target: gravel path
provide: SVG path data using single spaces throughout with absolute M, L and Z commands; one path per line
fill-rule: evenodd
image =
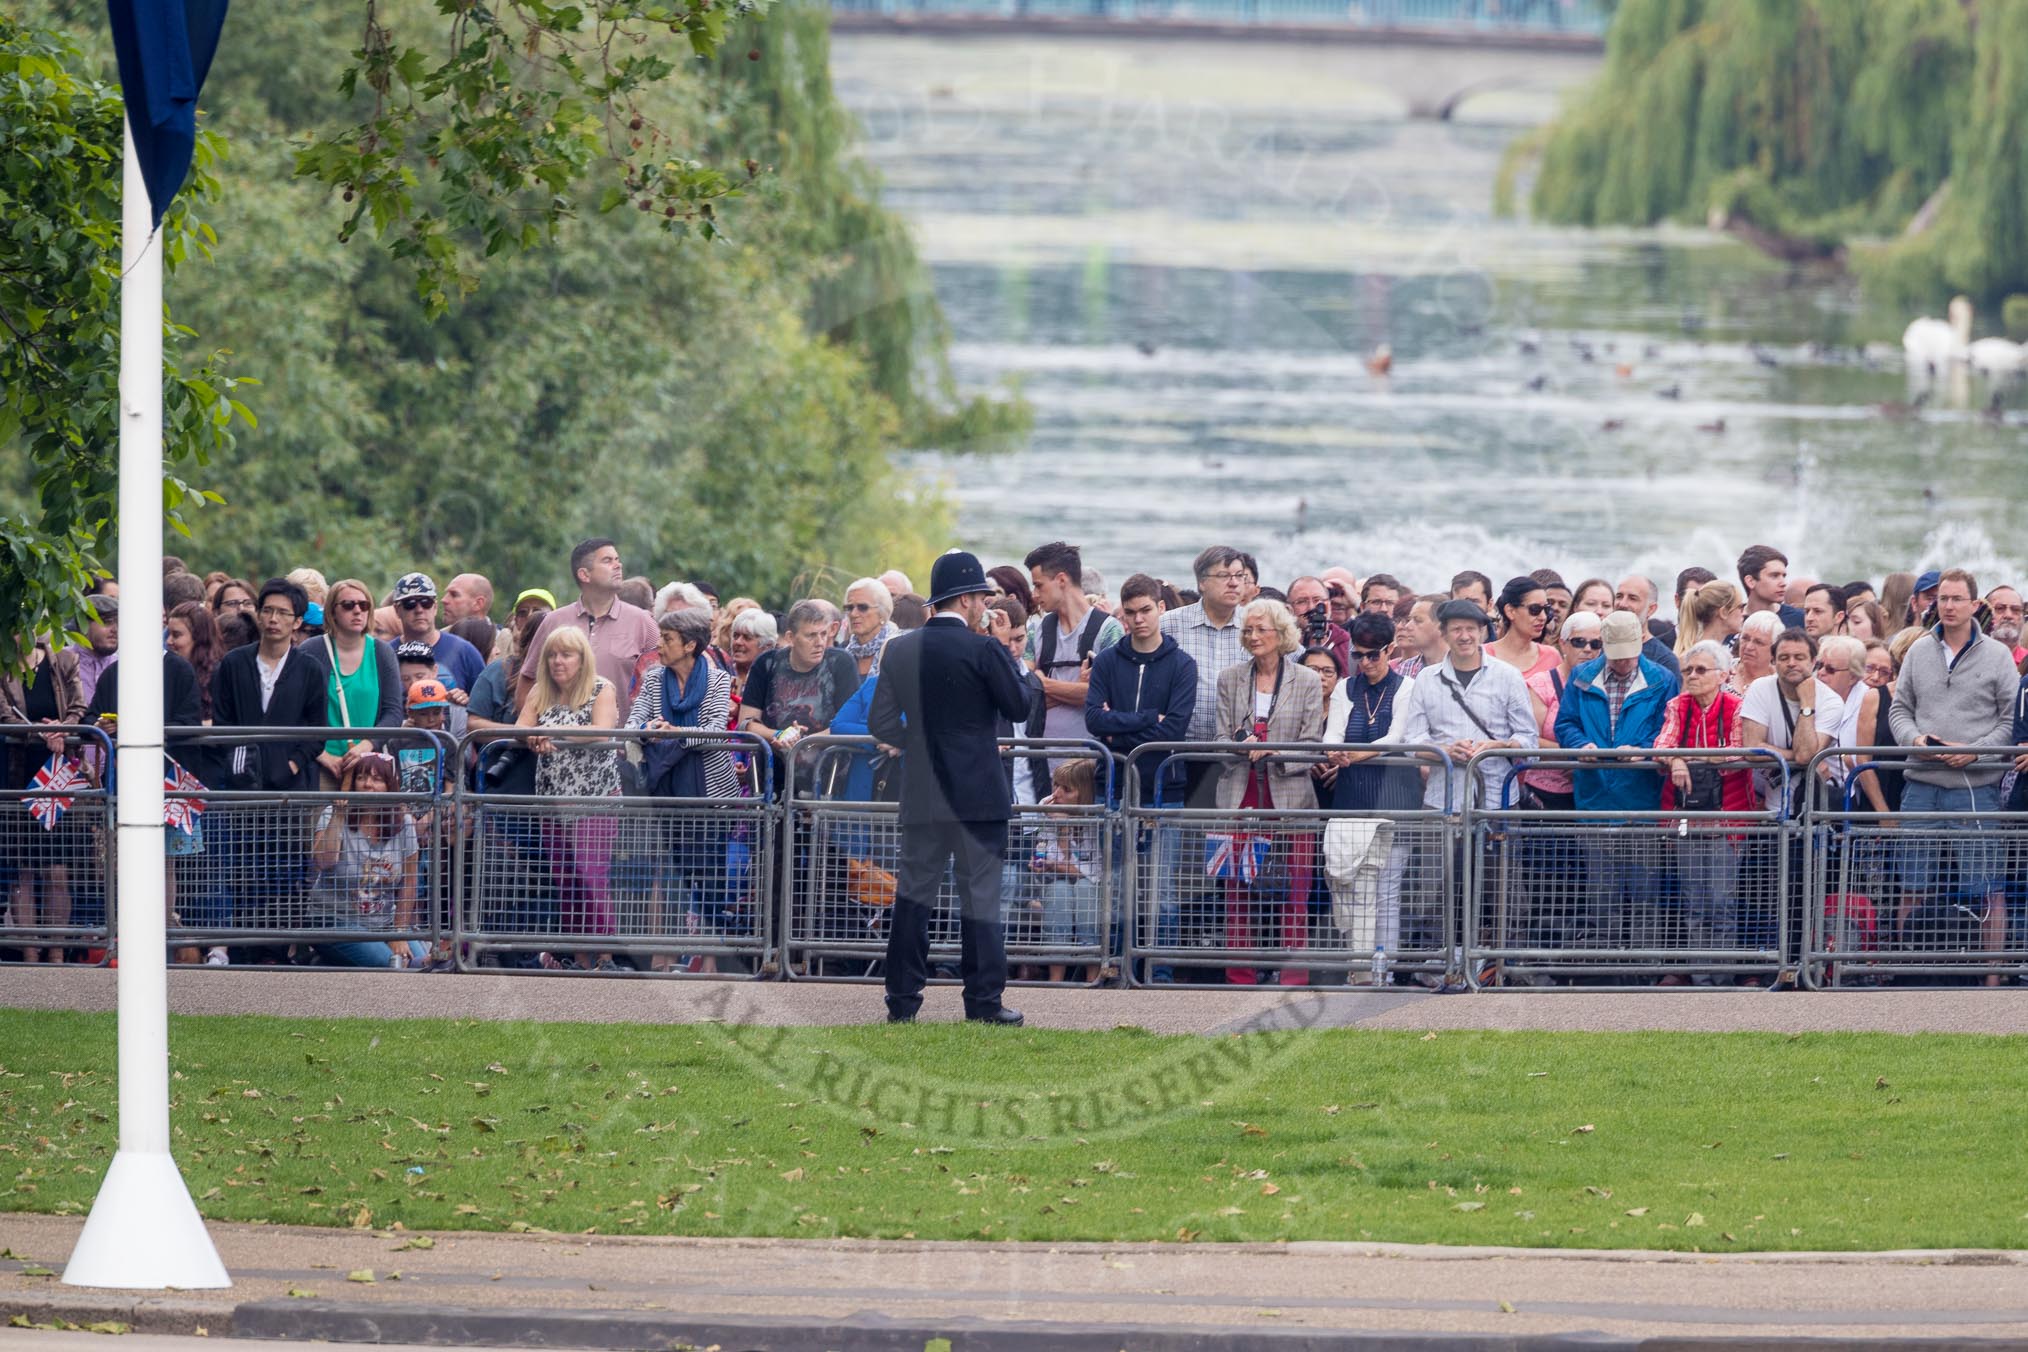
M 1019 989 L 1008 995 L 1036 1028 L 1099 1030 L 1127 1025 L 1170 1034 L 1221 1034 L 1261 1027 L 1363 1027 L 1398 1030 L 1687 1031 L 2028 1033 L 2028 989 L 1927 989 L 1807 993 L 1683 988 L 1643 991 L 1518 991 L 1465 995 L 1267 987 L 1143 990 Z M 269 1014 L 305 1017 L 438 1017 L 579 1022 L 687 1023 L 709 1020 L 758 1025 L 838 1025 L 874 1021 L 884 1014 L 878 988 L 870 985 L 394 973 L 308 968 L 181 969 L 170 974 L 171 1009 L 184 1014 Z M 116 973 L 101 968 L 14 968 L 0 972 L 0 1008 L 112 1010 L 116 996 Z M 931 990 L 924 1017 L 954 1020 L 958 1014 L 957 990 L 938 988 Z

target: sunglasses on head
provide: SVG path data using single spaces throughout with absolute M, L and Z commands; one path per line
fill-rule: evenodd
M 1575 637 L 1565 640 L 1569 645 L 1583 651 L 1597 651 L 1602 649 L 1602 639 L 1594 638 L 1589 639 Z

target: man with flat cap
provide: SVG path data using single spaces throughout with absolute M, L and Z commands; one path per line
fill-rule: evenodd
M 1396 719 L 1387 741 L 1441 746 L 1449 753 L 1454 772 L 1461 777 L 1470 758 L 1479 751 L 1506 748 L 1536 748 L 1540 742 L 1527 686 L 1516 668 L 1483 652 L 1489 617 L 1470 599 L 1452 599 L 1438 607 L 1435 614 L 1447 651 L 1441 664 L 1425 667 L 1410 690 L 1405 713 Z M 1448 783 L 1444 774 L 1430 773 L 1425 786 L 1425 807 L 1455 813 L 1464 807 L 1464 783 Z M 1485 803 L 1497 806 L 1510 763 L 1496 758 L 1479 763 Z
M 1007 971 L 1001 903 L 1001 872 L 1013 806 L 996 739 L 997 722 L 1027 717 L 1030 690 L 1003 645 L 978 630 L 992 589 L 976 556 L 956 549 L 937 559 L 930 574 L 932 616 L 921 629 L 891 638 L 882 654 L 881 673 L 869 716 L 870 731 L 881 743 L 902 748 L 900 805 L 901 851 L 885 968 L 888 1021 L 914 1021 L 929 973 L 928 924 L 947 865 L 952 865 L 959 896 L 965 1017 L 972 1022 L 1019 1026 L 1023 1016 L 1001 1002 Z

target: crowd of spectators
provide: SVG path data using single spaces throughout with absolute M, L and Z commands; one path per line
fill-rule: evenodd
M 1111 592 L 1071 544 L 1055 540 L 988 572 L 996 591 L 984 624 L 1029 680 L 1033 707 L 1006 735 L 1099 742 L 1121 759 L 1150 742 L 1316 744 L 1316 753 L 1143 758 L 1142 798 L 1223 812 L 1459 810 L 1466 791 L 1535 811 L 1793 811 L 1812 764 L 1826 798 L 1862 812 L 1926 812 L 1975 832 L 1992 813 L 2028 807 L 2028 758 L 1976 757 L 1956 747 L 2028 744 L 2022 593 L 1955 568 L 1839 583 L 1793 574 L 1781 550 L 1753 545 L 1725 573 L 1685 567 L 1668 595 L 1648 576 L 1568 581 L 1546 567 L 1503 583 L 1469 570 L 1425 590 L 1388 573 L 1332 568 L 1274 585 L 1239 548 L 1207 547 L 1183 580 L 1133 573 Z M 728 878 L 730 838 L 637 838 L 595 800 L 633 792 L 721 800 L 780 790 L 789 751 L 805 736 L 863 734 L 886 643 L 926 618 L 910 579 L 892 570 L 774 611 L 694 578 L 662 585 L 627 573 L 615 542 L 594 537 L 569 554 L 574 599 L 529 586 L 505 604 L 488 577 L 407 572 L 384 587 L 301 568 L 259 583 L 165 559 L 162 629 L 171 754 L 209 792 L 271 795 L 277 806 L 216 812 L 170 833 L 172 919 L 227 928 L 288 895 L 279 923 L 408 932 L 449 866 L 448 827 L 428 807 L 455 774 L 477 790 L 559 800 L 521 844 L 546 880 L 552 926 L 584 947 L 530 954 L 529 964 L 609 970 L 630 965 L 614 897 L 649 877 L 657 924 L 726 932 L 757 904 Z M 83 642 L 33 644 L 24 674 L 0 678 L 0 723 L 97 724 L 116 737 L 119 588 L 108 579 L 91 596 Z M 74 885 L 95 846 L 82 829 L 10 830 L 4 902 L 13 929 L 96 923 Z M 1999 849 L 1982 837 L 1908 858 L 1885 926 L 1904 927 L 1942 882 L 1976 895 L 1986 945 L 2008 943 L 2008 877 Z M 1314 838 L 1292 837 L 1274 904 L 1224 906 L 1225 947 L 1302 949 L 1316 922 Z M 1026 862 L 1044 939 L 1090 943 L 1091 845 L 1050 827 Z M 1682 869 L 1676 889 L 1694 932 L 1718 944 L 1731 926 L 1741 858 L 1720 839 Z M 1083 807 L 1122 790 L 1072 753 L 1008 760 L 1018 803 Z M 1389 749 L 1441 747 L 1456 768 L 1488 749 L 1653 750 L 1635 763 L 1543 759 L 1510 783 L 1508 763 L 1482 758 L 1473 785 Z M 1592 868 L 1592 894 L 1627 916 L 1658 904 L 1653 863 L 1632 848 Z M 322 962 L 443 969 L 452 955 L 421 944 L 348 940 L 297 950 Z M 854 750 L 822 791 L 865 800 L 892 791 L 885 751 Z M 66 742 L 56 733 L 7 743 L 4 787 L 20 794 Z M 666 736 L 627 753 L 590 734 L 620 728 L 656 733 L 743 731 L 746 742 Z M 447 764 L 448 739 L 517 729 L 512 749 Z M 176 865 L 206 855 L 202 895 L 175 891 Z M 188 961 L 274 960 L 274 951 L 217 945 Z M 1155 921 L 1159 943 L 1176 943 L 1185 917 L 1166 901 Z M 1722 747 L 1766 754 L 1730 762 L 1666 753 Z M 238 739 L 191 737 L 202 727 L 286 730 Z M 27 961 L 60 961 L 77 950 L 51 944 L 17 950 Z M 1396 943 L 1400 917 L 1385 915 L 1372 942 Z M 1223 979 L 1246 984 L 1264 974 L 1232 965 Z M 1928 753 L 1875 764 L 1887 746 Z M 310 818 L 283 799 L 314 794 Z

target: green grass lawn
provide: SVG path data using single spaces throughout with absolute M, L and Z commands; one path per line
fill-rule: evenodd
M 176 1154 L 207 1217 L 340 1226 L 945 1239 L 1236 1241 L 1330 1239 L 1701 1250 L 2028 1246 L 2028 1059 L 2021 1039 L 1945 1036 L 1297 1032 L 1215 1040 L 931 1025 L 791 1030 L 191 1016 L 172 1021 Z M 114 1024 L 110 1016 L 0 1011 L 0 1209 L 77 1213 L 88 1206 L 115 1141 Z

